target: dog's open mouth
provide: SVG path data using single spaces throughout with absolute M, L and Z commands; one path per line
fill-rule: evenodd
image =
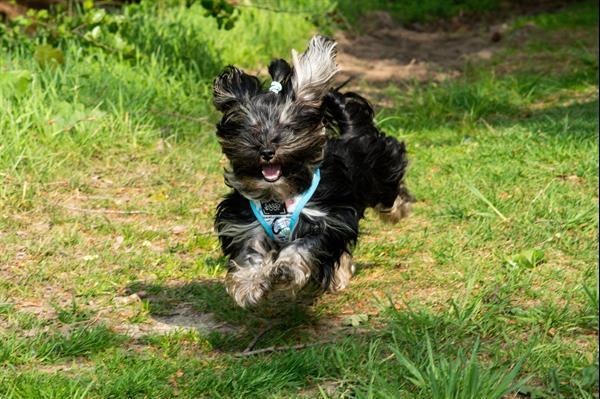
M 270 164 L 268 165 L 264 165 L 262 168 L 262 174 L 265 180 L 269 182 L 274 182 L 278 180 L 281 176 L 281 166 L 277 164 Z

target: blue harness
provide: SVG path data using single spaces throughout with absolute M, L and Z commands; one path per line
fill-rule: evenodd
M 313 175 L 311 186 L 305 192 L 283 202 L 272 201 L 264 202 L 257 200 L 249 200 L 250 206 L 255 216 L 263 227 L 269 237 L 275 241 L 280 242 L 290 241 L 298 222 L 301 212 L 316 190 L 320 180 L 320 170 L 316 169 Z

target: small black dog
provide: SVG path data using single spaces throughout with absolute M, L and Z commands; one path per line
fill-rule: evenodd
M 258 304 L 274 293 L 295 295 L 312 281 L 322 290 L 340 291 L 347 285 L 354 271 L 351 253 L 358 236 L 359 222 L 368 206 L 378 210 L 383 219 L 395 222 L 407 214 L 411 198 L 403 183 L 407 163 L 405 146 L 394 138 L 383 135 L 374 125 L 372 108 L 364 98 L 354 93 L 342 93 L 337 89 L 331 89 L 331 82 L 337 71 L 335 42 L 321 36 L 314 36 L 304 54 L 293 53 L 293 67 L 283 60 L 273 61 L 268 68 L 273 81 L 266 91 L 259 79 L 232 66 L 227 67 L 214 81 L 214 105 L 224 114 L 217 126 L 218 140 L 231 166 L 225 170 L 225 182 L 234 189 L 218 206 L 215 225 L 224 252 L 230 259 L 226 285 L 228 292 L 241 307 Z

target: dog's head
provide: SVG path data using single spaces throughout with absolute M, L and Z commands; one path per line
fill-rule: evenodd
M 222 150 L 231 164 L 225 173 L 227 183 L 246 196 L 253 199 L 275 199 L 284 200 L 307 189 L 310 184 L 314 171 L 322 160 L 326 139 L 323 121 L 322 101 L 337 70 L 335 59 L 335 42 L 321 36 L 311 38 L 308 49 L 302 55 L 292 51 L 293 62 L 291 67 L 285 60 L 274 60 L 269 67 L 269 72 L 274 82 L 269 90 L 265 89 L 257 77 L 247 74 L 235 67 L 229 66 L 215 79 L 213 89 L 215 107 L 224 114 L 217 126 L 217 134 Z

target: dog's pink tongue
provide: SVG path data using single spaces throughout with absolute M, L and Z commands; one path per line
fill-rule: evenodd
M 281 173 L 281 169 L 280 165 L 267 165 L 262 167 L 262 173 L 264 177 L 267 181 L 275 181 L 280 177 Z

